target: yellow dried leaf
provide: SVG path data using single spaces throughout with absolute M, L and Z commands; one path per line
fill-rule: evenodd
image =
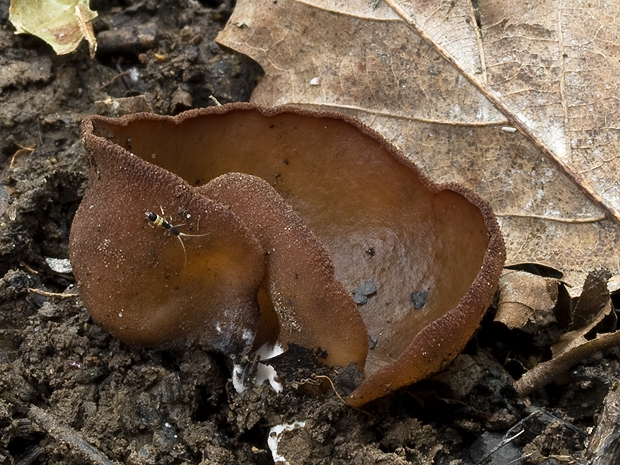
M 89 43 L 91 57 L 95 55 L 96 43 L 91 22 L 98 14 L 89 8 L 89 0 L 12 0 L 9 10 L 11 22 L 16 29 L 16 33 L 27 33 L 37 36 L 52 46 L 55 52 L 60 55 L 69 53 L 75 50 L 84 37 Z

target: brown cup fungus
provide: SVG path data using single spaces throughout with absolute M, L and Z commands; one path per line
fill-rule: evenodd
M 506 251 L 494 216 L 486 202 L 458 185 L 434 185 L 403 155 L 372 130 L 355 121 L 338 115 L 291 108 L 262 109 L 245 103 L 188 111 L 175 117 L 140 114 L 115 119 L 93 116 L 83 121 L 84 140 L 91 167 L 90 182 L 74 220 L 70 244 L 71 259 L 83 299 L 94 320 L 131 345 L 161 347 L 193 343 L 233 356 L 264 343 L 297 344 L 326 351 L 325 363 L 339 367 L 354 362 L 364 371 L 365 380 L 346 400 L 355 407 L 424 378 L 442 368 L 460 352 L 477 327 L 495 291 Z

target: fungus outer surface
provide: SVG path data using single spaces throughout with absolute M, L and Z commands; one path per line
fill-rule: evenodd
M 164 347 L 188 343 L 199 343 L 209 350 L 237 353 L 253 342 L 259 315 L 256 297 L 264 272 L 264 257 L 257 241 L 252 234 L 227 207 L 205 198 L 193 196 L 190 187 L 177 177 L 134 156 L 120 153 L 106 147 L 92 160 L 90 184 L 73 222 L 70 241 L 71 260 L 85 305 L 94 319 L 124 341 L 132 345 Z M 177 229 L 197 237 L 182 236 L 184 249 L 175 237 L 162 228 L 152 227 L 144 216 L 147 211 L 157 212 L 169 219 L 172 224 L 183 224 Z M 92 141 L 86 141 L 87 149 L 93 151 Z
M 376 287 L 364 304 L 357 307 L 373 345 L 365 361 L 365 381 L 348 399 L 352 405 L 360 405 L 404 385 L 417 381 L 444 366 L 461 350 L 476 328 L 494 293 L 505 255 L 504 246 L 495 218 L 487 204 L 472 193 L 455 185 L 438 186 L 426 179 L 410 161 L 373 131 L 353 120 L 336 115 L 283 107 L 267 110 L 246 103 L 188 111 L 176 117 L 141 114 L 115 119 L 92 117 L 85 121 L 85 142 L 94 163 L 98 163 L 97 151 L 116 151 L 122 159 L 132 153 L 157 169 L 169 172 L 183 180 L 190 194 L 226 205 L 234 214 L 236 206 L 226 204 L 226 199 L 211 200 L 208 183 L 219 176 L 234 172 L 257 176 L 268 183 L 326 250 L 337 280 L 351 296 L 362 284 L 372 281 Z M 266 240 L 240 211 L 238 219 L 263 248 Z M 413 294 L 425 296 L 424 304 L 418 307 L 412 299 Z M 190 238 L 186 244 L 200 244 L 200 238 Z M 318 307 L 317 318 L 327 318 Z M 345 338 L 348 328 L 337 328 Z M 267 234 L 272 241 L 273 229 Z M 174 240 L 168 246 L 178 246 Z
M 263 179 L 243 173 L 228 173 L 214 179 L 196 190 L 202 194 L 230 207 L 249 229 L 253 231 L 267 253 L 265 277 L 266 289 L 278 318 L 279 327 L 278 336 L 280 343 L 294 343 L 307 348 L 319 347 L 327 353 L 326 362 L 332 365 L 347 365 L 352 362 L 363 370 L 368 350 L 368 333 L 351 295 L 340 282 L 334 279 L 334 267 L 327 252 L 318 239 L 272 187 Z

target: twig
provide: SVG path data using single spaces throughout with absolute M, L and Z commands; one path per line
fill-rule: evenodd
M 479 461 L 479 465 L 484 464 L 493 454 L 506 445 L 524 433 L 526 430 L 522 429 L 511 437 L 502 439 L 500 442 Z
M 31 406 L 28 412 L 28 416 L 30 420 L 36 423 L 55 439 L 65 444 L 90 463 L 96 465 L 118 465 L 118 463 L 110 460 L 100 451 L 84 440 L 79 433 L 70 427 L 57 421 L 54 416 L 35 406 Z
M 323 379 L 327 379 L 331 386 L 333 390 L 337 397 L 341 400 L 343 404 L 347 404 L 346 403 L 336 389 L 336 388 L 331 378 L 325 375 L 315 375 L 316 378 Z
M 579 436 L 584 440 L 587 436 L 587 433 L 574 425 L 559 417 L 541 409 L 537 409 L 508 429 L 499 443 L 478 462 L 478 465 L 482 465 L 489 460 L 494 453 L 527 431 L 526 422 L 540 416 L 539 420 L 548 426 L 552 422 L 557 422 L 569 429 Z M 510 461 L 505 465 L 510 465 L 514 463 L 519 463 L 532 454 L 523 454 L 520 458 Z M 555 455 L 551 456 L 562 461 L 564 456 Z
M 24 262 L 20 262 L 20 266 L 26 269 L 26 271 L 27 271 L 32 274 L 37 275 L 40 273 L 25 263 Z
M 49 297 L 59 298 L 63 299 L 68 298 L 77 297 L 80 295 L 77 293 L 73 293 L 69 294 L 46 291 L 39 289 L 32 288 L 28 288 L 28 291 L 42 296 Z
M 20 144 L 16 143 L 16 144 L 19 148 L 12 156 L 9 166 L 10 169 L 13 169 L 14 161 L 17 155 L 19 155 L 25 153 L 32 153 L 35 149 L 35 147 L 29 147 L 23 146 Z
M 117 74 L 111 78 L 108 82 L 102 85 L 102 89 L 106 89 L 109 86 L 113 84 L 116 80 L 121 79 L 122 79 L 124 85 L 128 88 L 127 84 L 124 79 L 124 77 L 130 74 L 132 70 L 124 70 L 124 71 L 119 69 Z
M 620 330 L 612 333 L 607 333 L 599 335 L 595 338 L 564 352 L 560 355 L 548 361 L 541 363 L 523 374 L 521 378 L 513 384 L 519 396 L 523 397 L 528 395 L 533 391 L 543 387 L 549 383 L 561 373 L 566 371 L 586 358 L 597 352 L 609 349 L 620 345 Z

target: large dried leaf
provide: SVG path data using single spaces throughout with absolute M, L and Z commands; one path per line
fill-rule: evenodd
M 489 201 L 498 216 L 507 242 L 509 263 L 532 262 L 548 265 L 565 272 L 565 281 L 579 289 L 589 269 L 602 265 L 617 275 L 620 271 L 619 233 L 620 203 L 620 156 L 620 102 L 615 95 L 620 83 L 620 30 L 614 24 L 619 2 L 542 1 L 527 5 L 507 0 L 480 0 L 477 13 L 469 1 L 323 0 L 239 0 L 232 18 L 217 38 L 221 44 L 251 56 L 266 72 L 251 100 L 266 105 L 292 103 L 317 109 L 336 110 L 354 115 L 393 141 L 435 181 L 464 183 Z

